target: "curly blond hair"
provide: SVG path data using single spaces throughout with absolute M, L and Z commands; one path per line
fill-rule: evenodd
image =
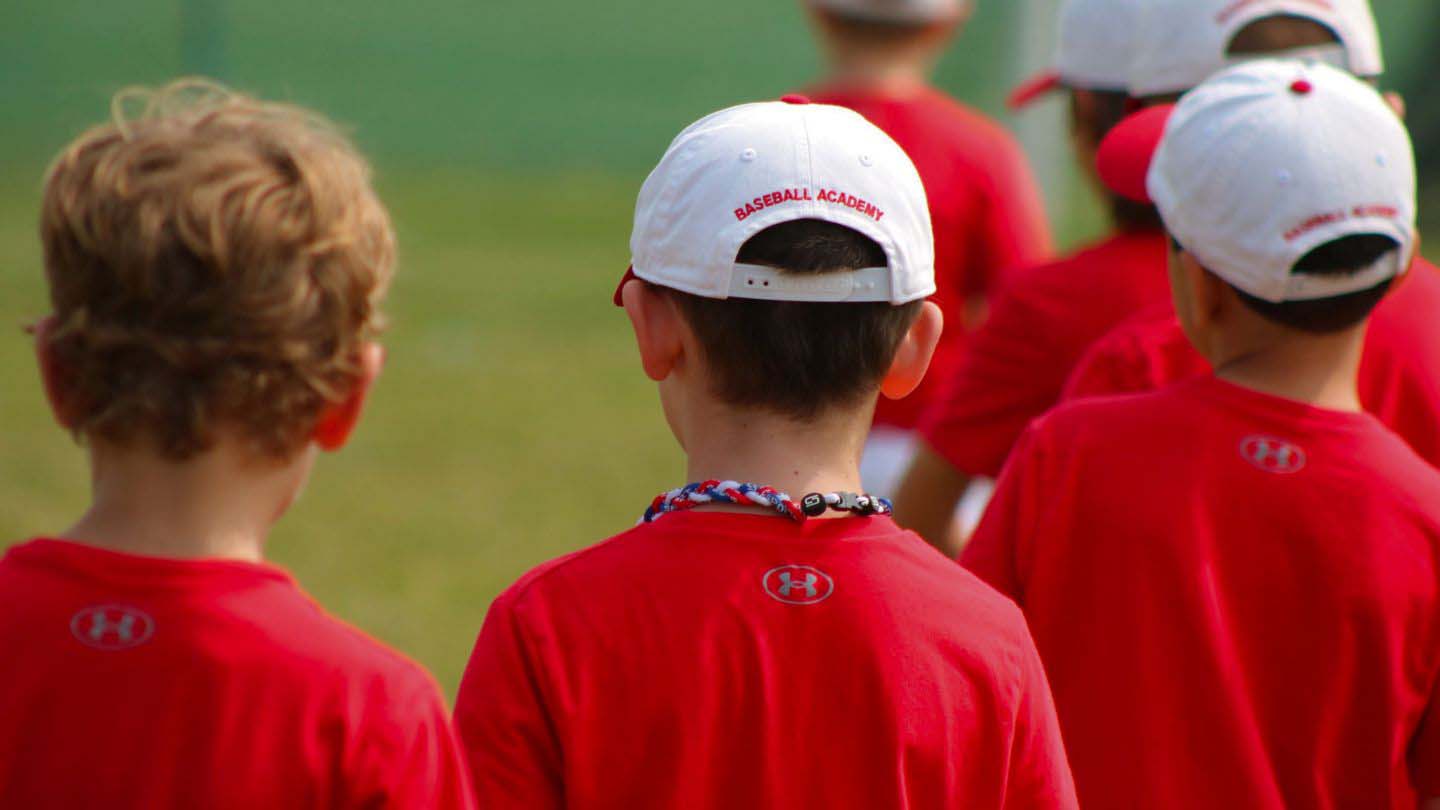
M 111 122 L 91 129 L 63 150 L 47 174 L 39 226 L 56 325 L 45 336 L 69 383 L 67 404 L 76 434 L 120 443 L 147 442 L 167 458 L 184 460 L 211 448 L 221 425 L 243 437 L 264 455 L 284 460 L 306 445 L 325 406 L 345 399 L 360 378 L 359 350 L 382 326 L 379 305 L 393 273 L 395 246 L 390 218 L 371 187 L 369 166 L 343 135 L 319 115 L 295 106 L 263 102 L 203 81 L 183 80 L 155 90 L 126 90 L 115 98 Z

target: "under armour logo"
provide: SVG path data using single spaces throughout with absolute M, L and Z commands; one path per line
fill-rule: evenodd
M 834 582 L 830 576 L 816 568 L 804 565 L 787 565 L 769 569 L 762 578 L 762 584 L 767 594 L 778 601 L 786 604 L 801 605 L 815 604 L 829 597 L 834 591 Z
M 1303 449 L 1291 442 L 1281 439 L 1267 436 L 1255 435 L 1243 439 L 1239 448 L 1240 454 L 1255 467 L 1267 472 L 1279 474 L 1288 474 L 1297 472 L 1304 468 L 1307 458 Z
M 121 605 L 101 605 L 86 608 L 76 613 L 71 619 L 70 628 L 75 638 L 87 646 L 105 650 L 119 650 L 134 647 L 144 643 L 154 635 L 155 621 L 147 614 L 135 608 Z

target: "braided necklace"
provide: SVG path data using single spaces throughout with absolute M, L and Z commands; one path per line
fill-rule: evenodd
M 640 521 L 646 524 L 667 513 L 687 510 L 708 503 L 726 503 L 734 505 L 756 507 L 776 512 L 799 523 L 824 513 L 828 509 L 850 513 L 858 516 L 883 515 L 892 513 L 892 503 L 887 499 L 861 493 L 846 492 L 810 493 L 797 503 L 786 494 L 771 487 L 733 481 L 711 480 L 688 484 L 656 496 Z

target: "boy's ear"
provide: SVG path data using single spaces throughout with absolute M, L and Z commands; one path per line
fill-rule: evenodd
M 911 393 L 921 382 L 928 368 L 943 330 L 944 322 L 942 311 L 933 301 L 924 301 L 919 314 L 902 340 L 889 369 L 881 383 L 881 393 L 889 399 L 900 399 Z
M 368 394 L 383 368 L 385 357 L 384 349 L 377 343 L 367 342 L 362 344 L 359 351 L 360 357 L 361 375 L 350 394 L 343 400 L 326 407 L 316 424 L 312 437 L 317 446 L 324 451 L 331 452 L 341 449 L 348 441 L 361 416 Z
M 657 288 L 639 279 L 634 279 L 625 284 L 621 292 L 622 303 L 633 328 L 644 372 L 652 381 L 659 382 L 669 377 L 684 355 L 684 327 L 681 316 L 673 299 Z
M 35 338 L 35 352 L 44 392 L 53 416 L 61 427 L 67 430 L 73 430 L 75 426 L 75 417 L 73 409 L 70 373 L 58 357 L 50 340 L 56 325 L 55 315 L 50 315 L 37 322 L 30 330 Z

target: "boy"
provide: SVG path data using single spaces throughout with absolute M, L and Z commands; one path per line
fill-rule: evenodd
M 1220 3 L 1197 4 L 1175 0 L 1147 19 L 1147 42 L 1157 44 L 1137 56 L 1135 92 L 1164 98 L 1201 80 L 1206 65 L 1217 71 L 1222 65 L 1221 47 L 1231 52 L 1272 50 L 1278 46 L 1309 47 L 1311 56 L 1344 66 L 1356 74 L 1373 80 L 1381 70 L 1379 43 L 1367 3 L 1351 0 L 1289 16 L 1282 25 L 1239 27 L 1244 20 L 1225 20 L 1217 37 L 1211 20 L 1224 13 Z M 1434 327 L 1434 313 L 1440 310 L 1440 270 L 1418 257 L 1404 279 L 1375 311 L 1360 372 L 1360 401 L 1434 465 L 1440 463 L 1440 336 Z M 1210 371 L 1203 358 L 1190 347 L 1168 303 L 1133 318 L 1096 343 L 1077 366 L 1067 386 L 1067 397 L 1147 390 Z M 1202 54 L 1183 58 L 1187 46 Z M 1251 13 L 1274 13 L 1275 8 L 1261 8 Z
M 969 0 L 809 0 L 808 7 L 826 63 L 828 74 L 805 94 L 817 102 L 852 108 L 892 137 L 913 161 L 926 188 L 935 237 L 936 301 L 948 323 L 925 383 L 904 400 L 884 400 L 877 409 L 876 426 L 862 460 L 862 480 L 879 495 L 893 494 L 914 450 L 914 429 L 926 403 L 938 393 L 929 379 L 943 379 L 956 358 L 969 330 L 978 325 L 1002 272 L 1042 260 L 1050 254 L 1051 239 L 1041 196 L 1023 152 L 1013 137 L 995 122 L 949 97 L 930 84 L 935 65 L 968 17 L 972 8 Z
M 680 133 L 640 191 L 631 243 L 634 265 L 615 295 L 632 322 L 644 371 L 659 384 L 664 416 L 686 454 L 691 485 L 654 498 L 641 525 L 595 546 L 539 567 L 498 598 L 490 609 L 457 697 L 456 719 L 481 805 L 535 808 L 683 808 L 1074 807 L 1072 791 L 1042 672 L 1017 609 L 888 518 L 888 502 L 859 493 L 858 460 L 877 396 L 903 397 L 920 381 L 938 338 L 942 315 L 925 297 L 934 291 L 930 227 L 921 180 L 899 146 L 853 112 L 791 98 L 791 103 L 749 104 L 715 113 Z
M 1193 345 L 1213 363 L 1215 374 L 1146 395 L 1089 400 L 1061 406 L 1033 424 L 1015 451 L 963 563 L 1022 604 L 1050 675 L 1081 798 L 1085 806 L 1178 808 L 1415 807 L 1417 800 L 1440 796 L 1440 709 L 1435 698 L 1440 660 L 1440 475 L 1359 405 L 1356 382 L 1367 318 L 1414 250 L 1415 179 L 1412 149 L 1403 125 L 1374 90 L 1330 66 L 1287 60 L 1248 63 L 1219 74 L 1172 108 L 1158 107 L 1118 126 L 1107 142 L 1131 156 L 1126 165 L 1101 167 L 1107 181 L 1124 190 L 1124 177 L 1145 178 L 1171 238 L 1170 272 L 1176 310 Z
M 53 312 L 35 327 L 36 350 L 46 392 L 59 424 L 86 443 L 94 496 L 89 510 L 64 533 L 12 547 L 0 563 L 0 644 L 13 653 L 0 677 L 0 805 L 30 808 L 463 808 L 472 806 L 467 778 L 437 687 L 420 667 L 321 611 L 285 572 L 262 561 L 268 530 L 302 489 L 317 452 L 344 446 L 381 364 L 378 306 L 392 273 L 394 246 L 389 217 L 369 185 L 367 165 L 331 126 L 307 110 L 259 101 L 197 82 L 179 82 L 148 95 L 144 113 L 89 130 L 60 153 L 46 178 L 40 226 Z
M 1059 261 L 1030 268 L 1012 278 L 997 297 L 988 320 L 970 337 L 940 396 L 929 405 L 918 429 L 923 441 L 896 497 L 898 519 L 953 557 L 959 553 L 962 538 L 953 518 L 957 502 L 975 477 L 995 478 L 1008 452 L 1029 421 L 1055 405 L 1068 374 L 1087 346 L 1133 314 L 1169 297 L 1164 270 L 1164 242 L 1153 206 L 1105 193 L 1115 233 L 1103 241 Z M 1128 111 L 1127 83 L 1139 6 L 1135 0 L 1070 0 L 1061 10 L 1055 70 L 1018 89 L 1012 101 L 1020 107 L 1061 86 L 1069 91 L 1072 142 L 1080 167 L 1093 174 L 1095 151 L 1104 136 Z

